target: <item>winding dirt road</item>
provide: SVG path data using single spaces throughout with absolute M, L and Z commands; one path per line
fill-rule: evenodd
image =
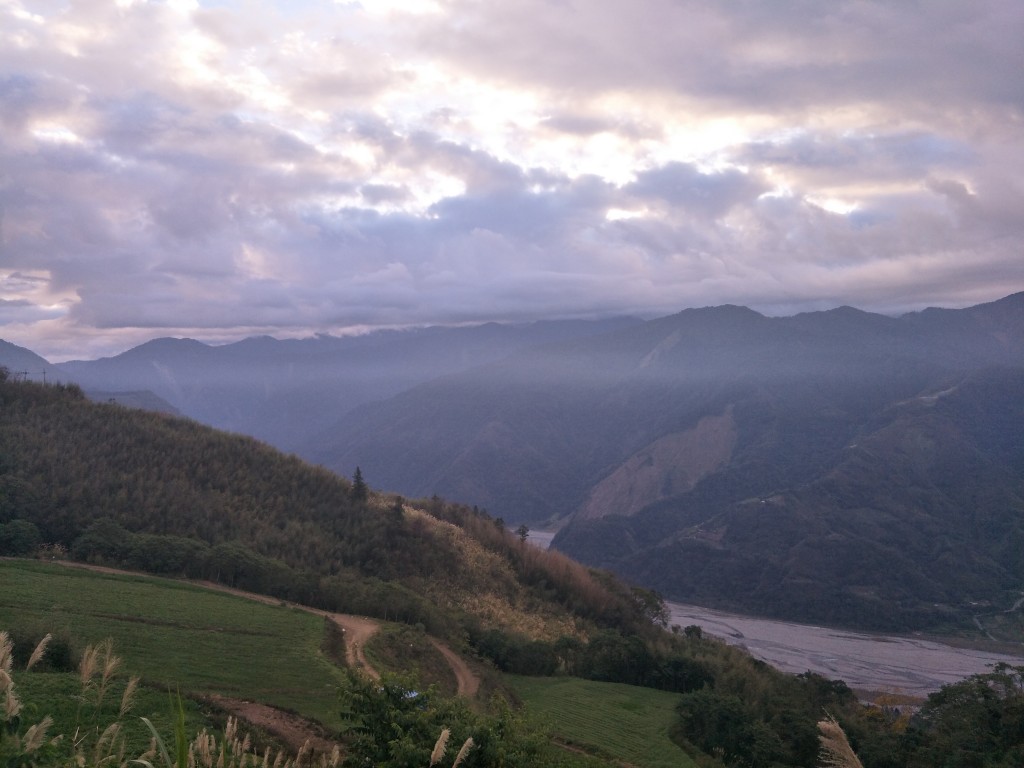
M 365 654 L 365 645 L 380 628 L 380 623 L 370 618 L 347 614 L 334 613 L 296 603 L 287 603 L 301 610 L 331 619 L 344 632 L 347 666 L 361 670 L 375 680 L 380 680 L 380 674 L 369 662 Z M 456 678 L 458 695 L 471 698 L 479 691 L 480 679 L 459 655 L 437 638 L 430 638 L 431 642 L 445 658 Z M 183 581 L 215 591 L 229 594 L 270 605 L 279 605 L 283 602 L 279 599 L 230 587 L 212 581 L 183 579 Z M 157 577 L 151 574 L 71 561 L 55 561 L 62 565 L 107 574 Z
M 364 651 L 366 643 L 379 631 L 380 625 L 371 619 L 347 614 L 337 614 L 323 613 L 335 622 L 342 630 L 344 634 L 347 666 L 354 669 L 359 669 L 375 680 L 380 680 L 380 674 L 369 662 Z
M 457 680 L 457 694 L 469 698 L 474 698 L 479 689 L 480 681 L 479 677 L 469 668 L 464 659 L 439 640 L 435 638 L 430 638 L 431 642 L 435 647 L 445 658 L 452 670 Z

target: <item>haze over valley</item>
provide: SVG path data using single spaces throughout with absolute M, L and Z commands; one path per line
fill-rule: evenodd
M 1024 531 L 1024 295 L 959 310 L 930 309 L 893 318 L 849 308 L 773 318 L 736 306 L 693 309 L 659 319 L 556 322 L 377 332 L 357 337 L 284 340 L 262 337 L 217 347 L 191 340 L 159 339 L 105 360 L 36 364 L 9 346 L 10 363 L 78 383 L 102 402 L 126 390 L 218 428 L 253 435 L 349 477 L 357 466 L 376 487 L 411 498 L 439 496 L 482 508 L 511 526 L 557 527 L 553 546 L 588 564 L 606 568 L 677 601 L 794 620 L 888 631 L 975 629 L 973 615 L 1011 606 L 1020 593 Z

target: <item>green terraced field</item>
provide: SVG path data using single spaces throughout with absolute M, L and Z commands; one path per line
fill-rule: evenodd
M 293 608 L 263 604 L 172 580 L 138 576 L 102 574 L 53 564 L 24 560 L 4 560 L 0 564 L 0 628 L 28 625 L 53 630 L 66 629 L 80 648 L 111 636 L 116 653 L 123 658 L 126 672 L 143 676 L 144 681 L 159 688 L 203 693 L 210 692 L 258 701 L 289 709 L 333 727 L 339 725 L 337 685 L 342 672 L 321 652 L 324 619 Z
M 674 708 L 679 696 L 675 694 L 622 684 L 587 681 L 575 678 L 543 678 L 509 677 L 509 682 L 523 700 L 532 716 L 554 735 L 572 744 L 595 748 L 618 759 L 643 768 L 685 768 L 695 765 L 683 751 L 669 739 L 668 732 L 675 718 Z

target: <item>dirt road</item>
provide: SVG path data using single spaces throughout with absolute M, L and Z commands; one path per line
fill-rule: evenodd
M 295 603 L 288 603 L 298 609 L 329 618 L 342 630 L 345 639 L 346 663 L 351 668 L 360 670 L 375 680 L 380 680 L 380 674 L 370 663 L 365 654 L 365 645 L 380 628 L 379 623 L 373 619 L 347 614 L 334 613 Z M 456 677 L 458 694 L 470 698 L 476 694 L 480 685 L 479 677 L 473 672 L 462 658 L 443 643 L 435 638 L 429 638 L 446 659 Z M 190 583 L 212 590 L 271 605 L 279 605 L 283 602 L 279 599 L 230 587 L 212 581 L 184 580 Z M 121 570 L 108 567 L 68 561 L 59 561 L 62 565 L 111 574 L 153 576 L 145 573 Z
M 430 638 L 431 642 L 445 658 L 455 675 L 457 682 L 457 691 L 459 695 L 472 699 L 478 691 L 480 683 L 479 677 L 473 672 L 461 657 L 440 641 L 435 638 Z
M 261 703 L 240 700 L 214 694 L 204 698 L 221 709 L 279 738 L 292 749 L 298 751 L 307 741 L 316 752 L 330 752 L 337 743 L 326 737 L 322 729 L 300 717 Z M 365 645 L 381 627 L 374 619 L 354 615 L 334 613 L 298 604 L 288 603 L 299 609 L 330 619 L 343 631 L 345 642 L 346 662 L 349 667 L 360 670 L 375 680 L 380 679 L 380 674 L 369 662 L 365 654 Z M 456 677 L 458 695 L 472 698 L 477 692 L 481 681 L 461 657 L 436 638 L 430 638 L 431 642 L 445 658 Z M 190 584 L 270 605 L 281 605 L 283 600 L 230 587 L 210 581 L 186 580 Z M 153 576 L 149 574 L 71 561 L 58 561 L 61 565 L 114 575 Z
M 366 643 L 380 628 L 379 624 L 371 619 L 345 614 L 323 614 L 330 617 L 342 630 L 345 638 L 346 659 L 348 666 L 354 669 L 359 669 L 375 680 L 381 679 L 379 673 L 368 661 L 364 651 Z
M 261 703 L 231 698 L 215 694 L 211 694 L 202 698 L 217 708 L 277 738 L 292 751 L 296 753 L 306 745 L 315 753 L 328 754 L 336 747 L 342 749 L 343 745 L 327 737 L 323 729 L 299 716 Z

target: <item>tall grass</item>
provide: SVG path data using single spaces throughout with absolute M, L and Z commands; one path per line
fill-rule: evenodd
M 836 720 L 830 716 L 818 722 L 819 740 L 821 751 L 820 763 L 823 768 L 863 768 L 862 764 L 850 745 L 844 731 Z
M 237 720 L 230 718 L 220 738 L 203 728 L 194 738 L 188 739 L 184 708 L 178 699 L 170 741 L 147 717 L 140 718 L 150 735 L 149 747 L 133 756 L 125 727 L 126 717 L 132 707 L 139 679 L 133 676 L 123 687 L 115 709 L 107 697 L 118 685 L 122 663 L 109 640 L 86 647 L 78 671 L 78 690 L 73 695 L 76 712 L 73 727 L 66 733 L 49 735 L 54 722 L 51 714 L 37 714 L 55 701 L 23 703 L 14 678 L 13 644 L 7 631 L 0 631 L 0 748 L 0 763 L 10 768 L 65 766 L 79 768 L 128 768 L 132 765 L 141 765 L 145 768 L 326 768 L 336 768 L 340 763 L 341 753 L 336 746 L 331 755 L 312 755 L 308 743 L 295 755 L 267 748 L 261 756 L 254 753 L 248 736 L 239 736 Z M 43 657 L 50 639 L 47 635 L 36 648 L 25 670 L 29 672 Z

